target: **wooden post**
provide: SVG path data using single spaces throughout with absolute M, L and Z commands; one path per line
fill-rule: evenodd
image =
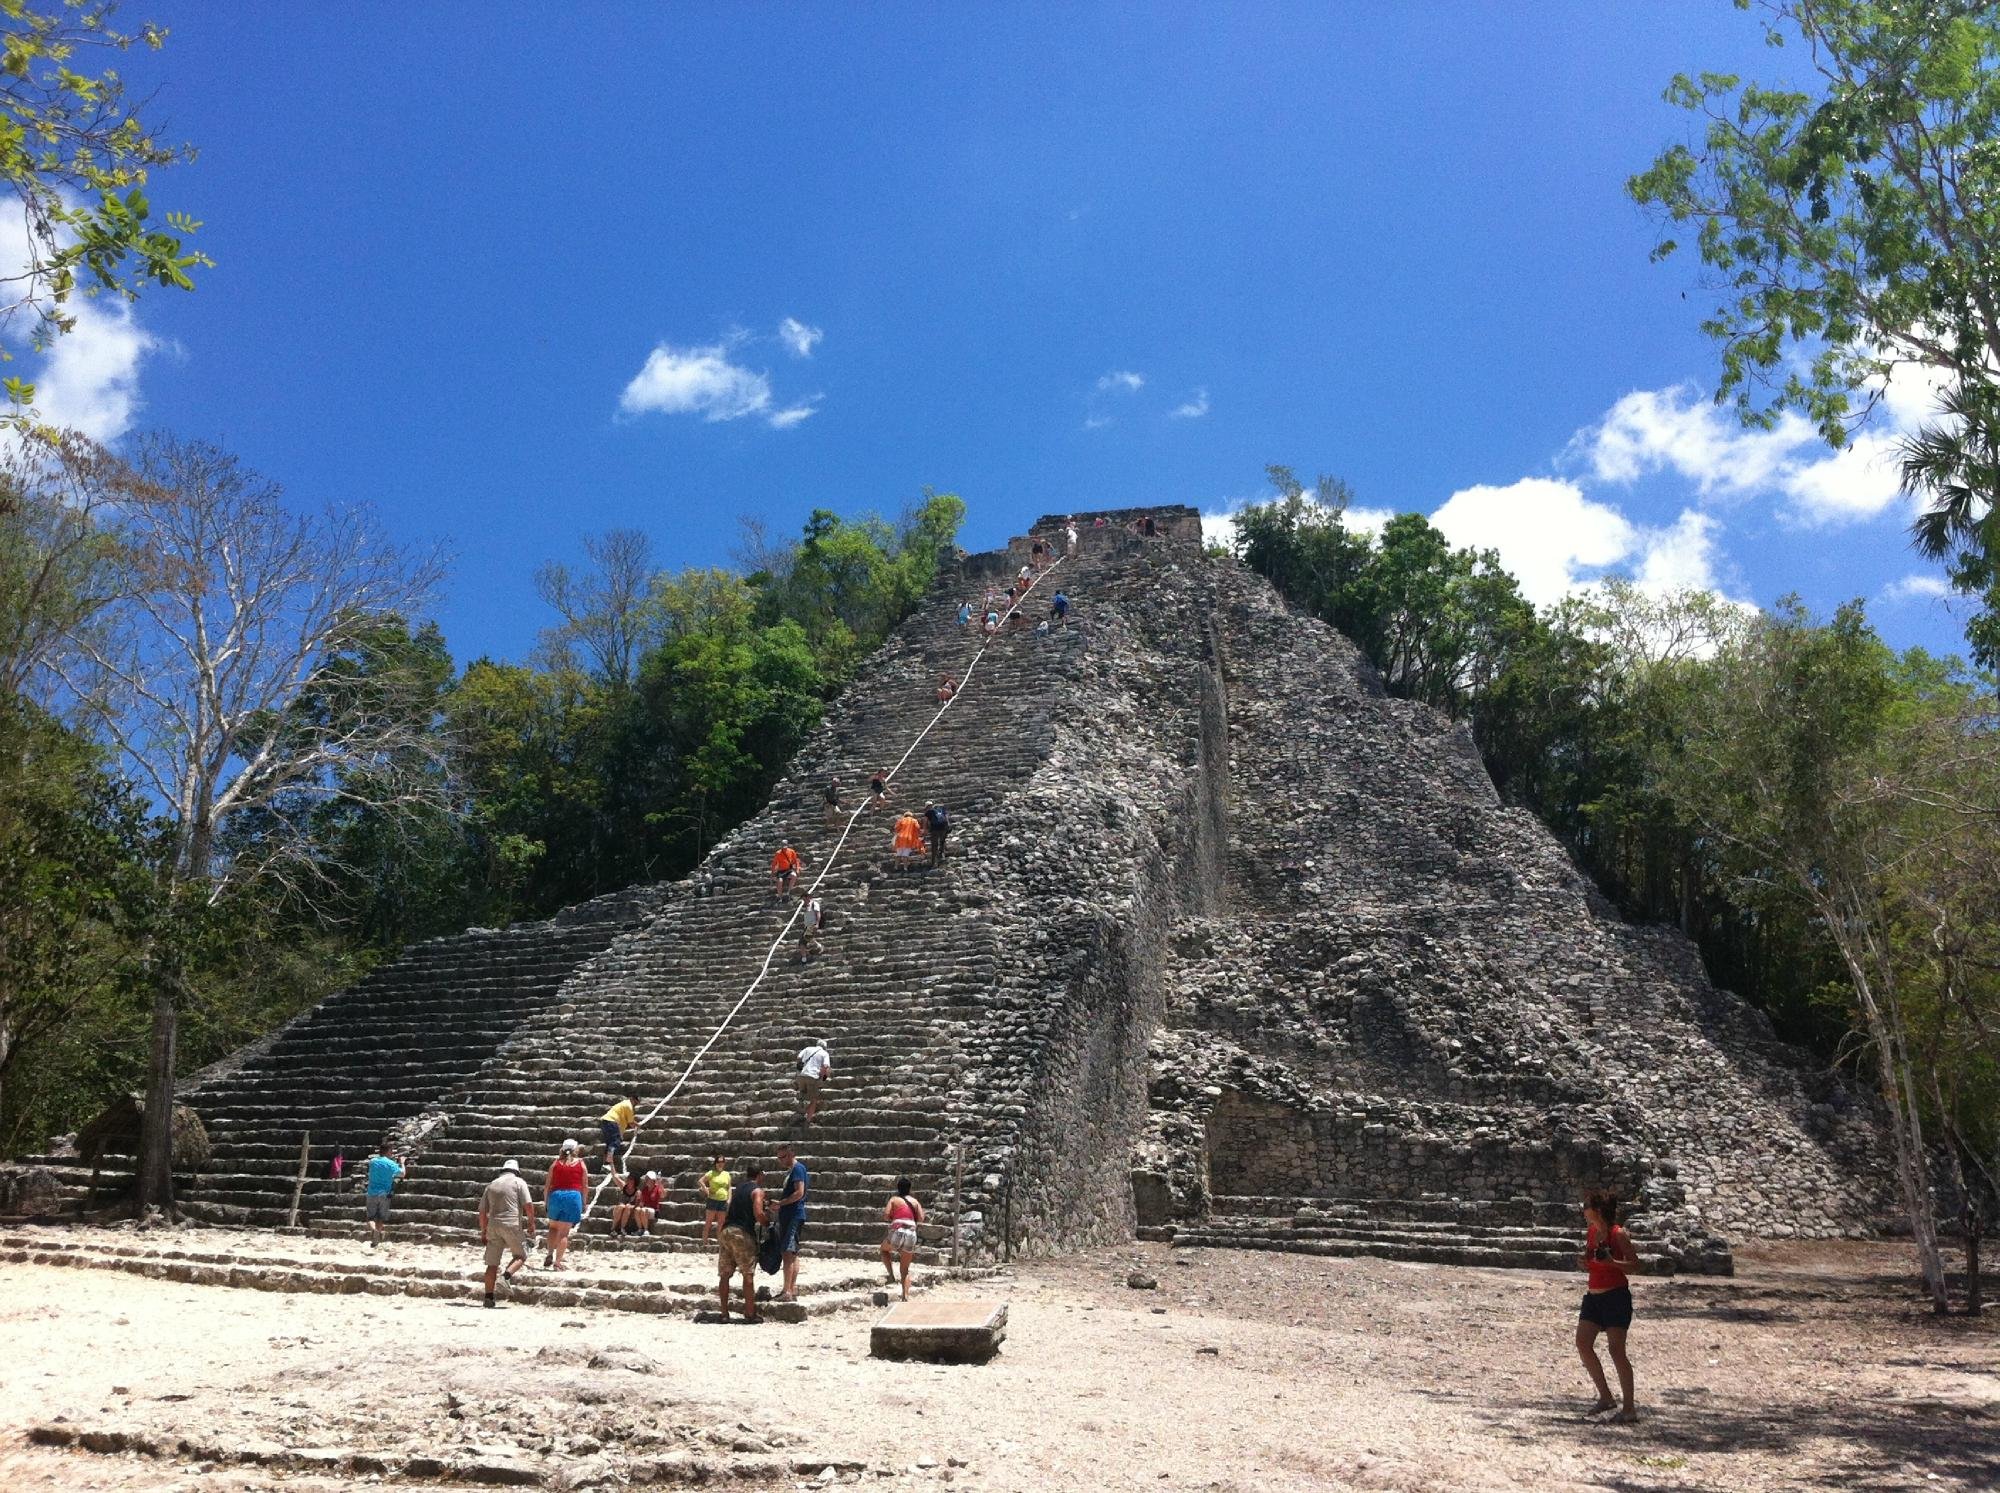
M 964 1144 L 962 1140 L 955 1145 L 953 1209 L 954 1225 L 951 1262 L 954 1269 L 960 1265 L 963 1234 L 962 1190 L 964 1153 Z
M 301 1201 L 308 1170 L 311 1139 L 311 1131 L 306 1131 L 303 1136 L 298 1171 L 288 1217 L 288 1227 L 295 1227 L 298 1223 Z

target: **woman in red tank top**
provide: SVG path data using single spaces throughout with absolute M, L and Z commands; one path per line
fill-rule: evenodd
M 896 1282 L 896 1263 L 900 1258 L 902 1299 L 909 1300 L 911 1264 L 919 1244 L 918 1226 L 926 1220 L 922 1205 L 913 1195 L 909 1178 L 903 1176 L 897 1180 L 896 1190 L 885 1206 L 883 1216 L 887 1231 L 881 1246 L 881 1253 L 889 1283 Z
M 1634 1313 L 1628 1277 L 1642 1269 L 1626 1230 L 1617 1224 L 1618 1201 L 1610 1192 L 1590 1193 L 1582 1207 L 1587 1227 L 1584 1249 L 1577 1262 L 1587 1272 L 1587 1284 L 1576 1332 L 1576 1347 L 1598 1392 L 1598 1401 L 1586 1412 L 1592 1416 L 1617 1408 L 1616 1421 L 1626 1424 L 1636 1420 L 1633 1396 L 1633 1371 L 1626 1353 L 1626 1336 Z M 1622 1408 L 1612 1395 L 1594 1344 L 1599 1332 L 1604 1333 L 1622 1393 Z
M 549 1226 L 550 1246 L 544 1261 L 545 1268 L 563 1269 L 571 1229 L 581 1221 L 587 1174 L 577 1140 L 568 1139 L 563 1142 L 559 1156 L 550 1166 L 545 1189 L 545 1211 Z

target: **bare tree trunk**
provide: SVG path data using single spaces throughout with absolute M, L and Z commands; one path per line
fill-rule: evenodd
M 1879 1084 L 1888 1106 L 1897 1173 L 1925 1287 L 1939 1315 L 1948 1311 L 1947 1285 L 1938 1241 L 1920 1118 L 1898 1011 L 1880 1002 L 1857 941 L 1869 942 L 1865 931 L 1858 931 L 1861 914 L 1848 915 L 1844 907 L 1816 898 L 1846 966 L 1877 1056 Z
M 1984 1222 L 1975 1210 L 1968 1209 L 1965 1242 L 1967 1281 L 1967 1295 L 1966 1310 L 1969 1315 L 1980 1315 L 1983 1307 L 1982 1283 L 1980 1269 L 1980 1248 Z
M 148 1205 L 157 1206 L 170 1217 L 175 1211 L 172 1186 L 173 1116 L 177 1027 L 176 983 L 167 971 L 156 969 L 148 1075 L 136 1180 L 135 1209 L 142 1217 Z

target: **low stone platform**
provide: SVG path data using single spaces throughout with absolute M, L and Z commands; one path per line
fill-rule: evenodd
M 871 1328 L 871 1357 L 953 1363 L 980 1363 L 996 1354 L 1006 1335 L 1008 1308 L 1005 1302 L 978 1299 L 962 1300 L 932 1300 L 901 1302 Z

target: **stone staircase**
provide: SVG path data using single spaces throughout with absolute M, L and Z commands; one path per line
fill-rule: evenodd
M 1643 1248 L 1684 1269 L 1727 1270 L 1717 1233 L 1818 1235 L 1869 1229 L 1887 1194 L 1879 1125 L 1868 1099 L 1774 1040 L 1754 1012 L 1709 984 L 1685 939 L 1620 923 L 1534 819 L 1499 802 L 1462 727 L 1387 696 L 1352 644 L 1286 608 L 1241 566 L 1203 557 L 1192 510 L 1156 510 L 1161 538 L 1084 520 L 1081 549 L 1031 596 L 1032 617 L 1058 582 L 1075 603 L 1068 631 L 1002 635 L 967 679 L 977 641 L 952 621 L 957 604 L 1026 561 L 1026 540 L 953 569 L 835 702 L 761 812 L 717 845 L 693 878 L 577 908 L 551 923 L 424 944 L 192 1086 L 217 1157 L 186 1195 L 191 1212 L 220 1223 L 283 1223 L 306 1129 L 313 1143 L 301 1217 L 309 1233 L 360 1232 L 362 1200 L 324 1182 L 330 1148 L 408 1137 L 413 1158 L 394 1207 L 399 1237 L 463 1242 L 482 1186 L 512 1156 L 536 1183 L 565 1135 L 596 1156 L 598 1115 L 630 1088 L 643 1115 L 672 1090 L 632 1158 L 667 1179 L 670 1198 L 649 1239 L 615 1245 L 631 1255 L 694 1247 L 701 1223 L 693 1182 L 714 1152 L 769 1166 L 791 1140 L 814 1176 L 807 1245 L 816 1254 L 872 1254 L 890 1187 L 907 1175 L 929 1211 L 925 1257 L 984 1259 L 1133 1237 L 1430 1261 L 1569 1268 L 1577 1245 L 1576 1193 L 1609 1183 L 1629 1200 Z M 817 878 L 842 829 L 824 822 L 819 788 L 836 772 L 850 805 L 931 723 L 943 672 L 967 683 L 895 777 L 893 806 L 949 805 L 951 861 L 942 871 L 898 868 L 888 854 L 892 812 L 862 812 L 819 890 L 831 919 L 817 960 L 798 964 L 788 939 L 758 979 L 791 911 L 768 895 L 768 856 L 788 836 Z M 806 1129 L 792 1089 L 796 1052 L 823 1039 L 835 1061 L 818 1124 Z M 608 1230 L 608 1192 L 584 1229 L 587 1249 Z

